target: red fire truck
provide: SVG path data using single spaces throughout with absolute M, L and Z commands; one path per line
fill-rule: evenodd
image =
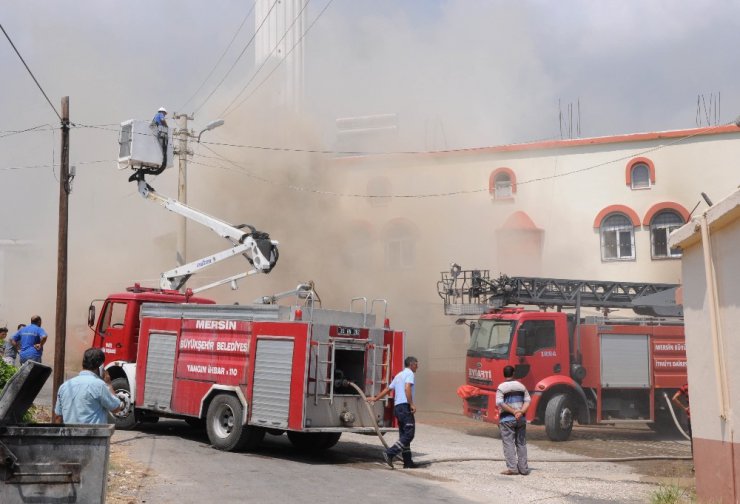
M 548 437 L 555 442 L 569 439 L 575 421 L 581 424 L 610 424 L 647 421 L 656 429 L 670 428 L 673 424 L 667 404 L 668 398 L 687 381 L 684 329 L 680 319 L 682 307 L 674 302 L 676 285 L 572 280 L 502 276 L 492 281 L 487 270 L 463 270 L 454 263 L 451 272 L 443 272 L 437 289 L 445 304 L 445 314 L 459 316 L 457 323 L 470 325 L 471 337 L 466 359 L 466 386 L 460 388 L 465 416 L 497 424 L 499 411 L 495 404 L 496 386 L 503 381 L 503 368 L 509 364 L 515 368 L 514 377 L 526 386 L 531 396 L 531 404 L 526 419 L 534 424 L 544 424 Z M 630 308 L 648 317 L 615 319 L 607 317 L 608 312 L 620 308 Z M 580 307 L 600 308 L 605 316 L 581 318 Z M 517 305 L 538 306 L 539 310 L 527 310 Z M 569 314 L 560 310 L 565 307 L 575 308 L 575 313 Z
M 362 397 L 349 383 L 354 383 L 368 396 L 377 394 L 393 374 L 403 369 L 404 334 L 389 327 L 388 318 L 383 327 L 376 327 L 374 314 L 367 311 L 368 302 L 353 302 L 358 311 L 335 311 L 313 306 L 313 293 L 304 290 L 308 303 L 302 307 L 273 304 L 217 305 L 210 300 L 159 289 L 147 289 L 136 286 L 123 293 L 110 295 L 103 303 L 101 315 L 94 326 L 94 344 L 106 352 L 106 367 L 113 380 L 112 385 L 127 407 L 115 418 L 116 428 L 131 429 L 139 422 L 154 421 L 161 417 L 182 418 L 192 425 L 205 425 L 212 446 L 225 450 L 248 449 L 255 447 L 267 433 L 280 434 L 286 431 L 291 442 L 299 448 L 313 450 L 325 449 L 335 445 L 343 432 L 374 432 L 373 419 L 383 432 L 392 430 L 393 421 L 392 410 L 387 401 L 372 406 L 372 419 Z M 92 306 L 90 312 L 92 327 L 96 309 Z M 380 306 L 377 301 L 370 304 L 371 309 Z
M 94 346 L 104 349 L 113 387 L 126 406 L 114 419 L 118 428 L 131 429 L 138 423 L 166 417 L 180 418 L 195 426 L 205 426 L 212 445 L 223 450 L 251 449 L 258 445 L 266 433 L 287 435 L 296 447 L 311 450 L 327 449 L 337 443 L 343 432 L 371 432 L 392 430 L 394 419 L 388 400 L 372 405 L 370 411 L 362 395 L 376 395 L 404 365 L 404 333 L 390 328 L 385 300 L 352 299 L 348 311 L 324 310 L 311 282 L 299 285 L 295 290 L 260 298 L 250 305 L 220 305 L 192 294 L 228 282 L 235 288 L 237 280 L 256 273 L 268 273 L 278 261 L 277 242 L 249 225 L 234 226 L 157 193 L 143 178 L 149 173 L 143 164 L 129 180 L 136 181 L 142 196 L 184 217 L 204 225 L 231 242 L 231 248 L 162 273 L 159 289 L 135 286 L 105 299 L 96 322 L 96 303 L 91 304 L 87 322 L 94 331 Z M 243 255 L 254 269 L 183 293 L 178 291 L 192 275 L 220 260 Z M 295 295 L 297 304 L 279 305 L 277 300 Z M 382 326 L 376 326 L 376 310 L 384 309 Z

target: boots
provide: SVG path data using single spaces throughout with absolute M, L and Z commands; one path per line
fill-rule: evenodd
M 402 452 L 403 462 L 403 468 L 408 469 L 413 469 L 421 467 L 421 466 L 415 463 L 412 459 L 410 450 L 405 450 Z

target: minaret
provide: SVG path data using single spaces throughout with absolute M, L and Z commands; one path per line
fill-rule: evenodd
M 255 68 L 259 68 L 267 61 L 256 80 L 259 83 L 278 63 L 280 67 L 270 79 L 269 85 L 273 91 L 277 105 L 289 108 L 296 112 L 300 110 L 303 98 L 304 80 L 304 40 L 299 41 L 305 29 L 306 12 L 304 8 L 305 0 L 257 0 L 255 11 L 255 30 L 259 29 L 255 41 Z

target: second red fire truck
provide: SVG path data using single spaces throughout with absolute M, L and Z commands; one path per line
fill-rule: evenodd
M 544 424 L 548 437 L 555 441 L 568 440 L 575 422 L 582 424 L 650 423 L 655 429 L 670 428 L 673 424 L 666 400 L 687 381 L 684 329 L 680 319 L 665 316 L 681 316 L 681 307 L 673 301 L 676 285 L 553 279 L 503 276 L 492 281 L 487 270 L 463 270 L 454 264 L 451 272 L 443 272 L 437 289 L 445 302 L 445 314 L 461 316 L 457 322 L 471 325 L 471 337 L 466 359 L 466 384 L 458 392 L 464 398 L 463 410 L 468 417 L 489 422 L 498 423 L 498 409 L 495 403 L 496 386 L 503 381 L 503 368 L 510 364 L 515 370 L 514 377 L 526 386 L 532 397 L 527 419 L 534 424 Z M 580 316 L 580 307 L 596 307 L 605 313 L 620 308 L 630 308 L 642 314 L 663 315 L 626 319 Z M 564 307 L 576 308 L 575 314 L 568 314 L 560 310 Z M 517 305 L 539 306 L 539 310 L 527 310 Z M 552 306 L 558 311 L 546 311 Z

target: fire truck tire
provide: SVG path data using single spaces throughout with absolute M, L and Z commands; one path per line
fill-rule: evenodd
M 336 445 L 340 439 L 342 434 L 341 432 L 336 432 L 338 433 L 327 433 L 326 440 L 325 445 L 324 443 L 323 449 L 329 449 Z
M 229 394 L 219 394 L 213 400 L 208 409 L 206 424 L 206 429 L 210 442 L 215 448 L 226 451 L 247 450 L 256 448 L 264 438 L 265 432 L 262 428 L 242 424 L 243 410 L 242 404 L 236 396 Z
M 546 433 L 549 439 L 553 441 L 564 441 L 568 439 L 572 430 L 575 416 L 575 412 L 573 408 L 573 402 L 568 394 L 556 394 L 548 401 L 545 412 L 545 421 Z
M 328 449 L 335 445 L 339 440 L 341 433 L 324 433 L 288 431 L 287 434 L 288 438 L 295 448 L 301 451 L 308 452 L 316 452 Z
M 131 395 L 129 381 L 124 377 L 120 377 L 111 381 L 111 386 L 121 401 L 123 401 L 125 406 L 122 412 L 111 416 L 117 430 L 129 430 L 134 428 L 138 422 L 134 406 L 131 401 Z

